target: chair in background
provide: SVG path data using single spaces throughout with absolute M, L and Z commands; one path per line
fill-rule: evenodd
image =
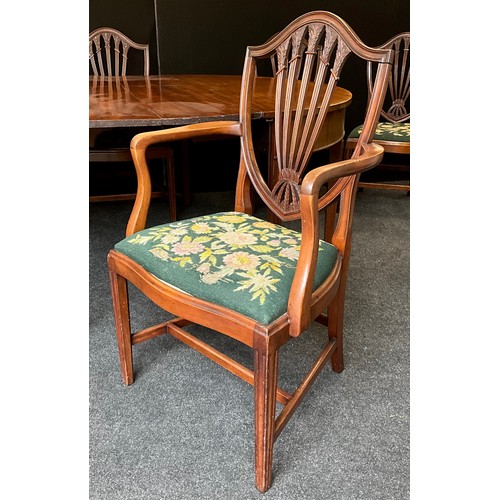
M 135 344 L 169 333 L 254 386 L 256 487 L 263 493 L 271 486 L 273 445 L 320 371 L 329 360 L 335 372 L 343 371 L 343 315 L 355 196 L 360 173 L 377 165 L 383 157 L 383 147 L 372 142 L 387 85 L 393 54 L 392 49 L 367 47 L 343 20 L 330 12 L 316 11 L 301 16 L 263 45 L 248 47 L 243 70 L 239 121 L 209 122 L 138 134 L 132 141 L 131 150 L 138 177 L 138 193 L 126 230 L 126 237 L 109 252 L 108 260 L 122 379 L 128 386 L 134 379 L 132 351 Z M 241 154 L 234 211 L 213 214 L 147 228 L 146 223 L 151 191 L 146 155 L 149 148 L 160 142 L 182 140 L 223 135 L 240 138 Z M 361 133 L 352 158 L 306 170 L 347 55 L 378 63 Z M 275 142 L 279 172 L 276 184 L 269 186 L 255 156 L 252 138 L 251 109 L 257 59 L 277 57 L 275 105 Z M 277 386 L 278 353 L 281 347 L 306 331 L 314 320 L 326 326 L 324 348 L 295 392 L 290 393 Z M 128 282 L 132 284 L 161 308 L 175 316 L 169 321 L 132 333 L 129 312 Z M 253 371 L 199 339 L 184 328 L 194 323 L 209 328 L 239 341 L 253 350 L 254 366 Z M 330 241 L 320 240 L 320 211 L 337 201 L 339 209 Z M 283 224 L 275 224 L 254 215 L 251 187 Z M 276 419 L 276 403 L 284 406 Z M 292 221 L 301 221 L 301 226 L 289 227 Z
M 116 87 L 115 91 L 120 92 L 122 81 L 117 78 L 115 82 L 108 77 L 125 77 L 122 83 L 126 84 L 127 66 L 130 48 L 143 52 L 144 76 L 149 76 L 150 66 L 149 45 L 137 43 L 116 29 L 107 27 L 101 27 L 89 33 L 89 60 L 94 78 L 108 80 L 104 83 Z M 109 134 L 102 130 L 90 129 L 89 147 L 89 162 L 132 162 L 130 150 L 130 139 L 138 132 L 124 128 L 111 130 Z M 168 193 L 170 220 L 174 222 L 177 218 L 175 174 L 174 167 L 174 151 L 172 146 L 162 146 L 153 147 L 148 153 L 148 160 L 161 159 L 163 166 L 163 175 L 162 184 L 166 186 Z M 128 199 L 135 199 L 136 193 L 130 194 L 117 194 L 90 196 L 90 201 L 108 201 Z M 154 193 L 155 197 L 164 196 L 163 192 L 159 191 Z
M 410 109 L 409 105 L 410 93 L 410 32 L 405 32 L 395 36 L 379 47 L 394 50 L 394 61 L 388 86 L 388 90 L 382 111 L 381 116 L 385 121 L 380 120 L 374 135 L 373 141 L 383 146 L 386 153 L 402 155 L 410 155 Z M 410 184 L 397 184 L 381 182 L 359 182 L 359 188 L 399 189 L 410 192 Z M 362 126 L 356 126 L 346 139 L 344 158 L 349 158 L 354 150 L 362 130 Z M 373 92 L 373 81 L 374 75 L 373 64 L 370 60 L 367 64 L 367 80 L 369 93 Z M 398 164 L 389 166 L 394 167 L 398 168 Z M 407 169 L 407 164 L 401 167 Z M 381 163 L 380 167 L 386 165 Z

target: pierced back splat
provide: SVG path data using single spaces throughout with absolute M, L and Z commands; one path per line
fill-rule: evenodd
M 143 52 L 144 64 L 144 76 L 149 76 L 149 45 L 135 42 L 119 31 L 113 28 L 103 27 L 92 31 L 89 35 L 89 59 L 91 66 L 93 75 L 102 76 L 123 76 L 127 75 L 127 66 L 130 48 L 136 49 Z
M 384 48 L 391 48 L 394 52 L 394 59 L 384 106 L 381 112 L 381 116 L 386 120 L 394 124 L 404 122 L 410 119 L 409 99 L 410 97 L 410 33 L 406 32 L 397 35 L 379 47 Z M 368 62 L 367 67 L 367 75 L 369 90 L 370 94 L 373 90 L 373 63 Z
M 283 220 L 295 219 L 300 209 L 299 201 L 301 180 L 312 154 L 314 146 L 326 116 L 333 93 L 339 79 L 340 73 L 347 56 L 351 51 L 343 39 L 333 27 L 319 22 L 313 22 L 299 28 L 277 44 L 270 57 L 277 62 L 276 74 L 275 121 L 275 141 L 278 177 L 277 182 L 266 191 L 265 202 Z

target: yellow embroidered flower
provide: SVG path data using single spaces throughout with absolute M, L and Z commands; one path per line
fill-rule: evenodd
M 257 228 L 271 229 L 275 229 L 276 226 L 272 223 L 264 221 L 260 222 L 257 222 L 252 225 Z
M 281 280 L 278 278 L 273 278 L 269 275 L 271 270 L 267 269 L 263 274 L 259 273 L 254 270 L 251 270 L 246 273 L 238 273 L 238 275 L 247 279 L 238 283 L 242 285 L 234 290 L 236 291 L 250 289 L 249 291 L 253 293 L 251 300 L 259 299 L 260 304 L 264 304 L 267 295 L 272 291 L 277 292 L 277 288 L 273 285 Z
M 172 230 L 171 233 L 172 235 L 176 235 L 179 236 L 184 235 L 187 233 L 187 229 L 183 227 L 179 227 Z
M 130 243 L 137 244 L 145 245 L 147 243 L 154 237 L 152 236 L 148 236 L 137 234 L 134 238 L 130 240 Z
M 223 262 L 228 268 L 235 269 L 249 270 L 258 267 L 261 261 L 259 256 L 251 254 L 247 252 L 235 252 L 224 257 Z
M 167 234 L 161 238 L 161 242 L 165 244 L 168 244 L 177 242 L 179 240 L 179 236 L 178 236 L 174 234 L 170 233 L 168 234 Z
M 267 255 L 262 255 L 262 260 L 266 261 L 260 266 L 260 270 L 270 269 L 272 271 L 278 272 L 279 274 L 283 274 L 283 271 L 281 269 L 283 262 L 271 256 Z
M 409 137 L 410 135 L 410 123 L 395 124 L 391 123 L 383 122 L 385 123 L 379 123 L 375 131 L 375 135 L 391 134 L 395 136 L 400 136 L 400 137 L 404 136 Z
M 221 215 L 223 216 L 219 216 L 215 219 L 221 222 L 232 223 L 241 223 L 246 221 L 246 218 L 242 216 L 238 215 Z
M 209 224 L 202 222 L 201 222 L 191 226 L 191 230 L 194 232 L 198 234 L 206 234 L 211 232 L 212 230 Z

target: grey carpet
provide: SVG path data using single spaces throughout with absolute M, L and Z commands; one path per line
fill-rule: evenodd
M 134 347 L 135 383 L 127 388 L 121 381 L 106 263 L 106 252 L 123 237 L 132 202 L 90 204 L 90 358 L 89 362 L 90 418 L 90 499 L 256 499 L 264 497 L 254 487 L 253 402 L 252 387 L 170 336 L 162 336 Z M 268 499 L 409 499 L 410 385 L 409 269 L 410 232 L 409 227 L 410 198 L 399 192 L 366 190 L 358 194 L 354 220 L 352 252 L 347 290 L 345 322 L 345 371 L 336 375 L 327 364 L 275 444 L 272 487 L 264 496 Z M 281 352 L 279 382 L 283 388 L 293 392 L 326 341 L 325 329 L 317 324 L 299 338 L 287 344 Z M 232 208 L 232 193 L 197 193 L 190 209 L 179 209 L 179 219 Z M 132 288 L 130 293 L 133 330 L 165 320 L 167 315 Z M 196 335 L 252 368 L 252 356 L 249 348 L 205 329 L 194 327 Z M 164 201 L 154 200 L 149 224 L 161 223 L 168 210 Z

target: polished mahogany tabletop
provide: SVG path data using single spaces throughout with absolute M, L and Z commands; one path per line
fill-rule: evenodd
M 160 76 L 97 77 L 89 76 L 89 128 L 164 126 L 176 126 L 206 121 L 223 120 L 238 120 L 241 76 L 233 75 L 164 75 Z M 274 114 L 275 79 L 268 77 L 257 77 L 253 102 L 253 118 L 272 118 Z M 350 103 L 353 95 L 347 90 L 337 86 L 331 100 L 331 111 L 343 111 Z

